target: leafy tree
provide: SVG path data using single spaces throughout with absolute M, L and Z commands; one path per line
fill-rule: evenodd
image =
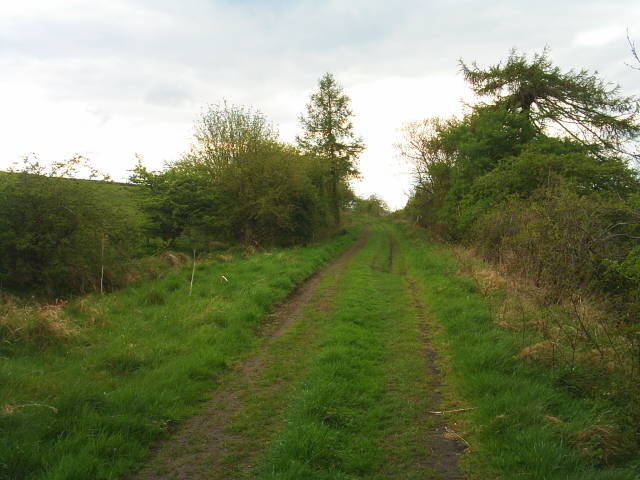
M 389 207 L 383 199 L 373 193 L 367 198 L 356 198 L 354 204 L 354 211 L 357 213 L 363 214 L 375 217 L 380 217 L 389 214 Z
M 412 164 L 415 183 L 413 193 L 406 207 L 407 214 L 416 222 L 442 234 L 444 233 L 438 213 L 442 207 L 444 199 L 451 187 L 451 176 L 455 161 L 455 146 L 446 141 L 443 134 L 447 129 L 457 126 L 459 122 L 455 119 L 449 120 L 443 120 L 439 118 L 431 118 L 418 122 L 412 122 L 405 125 L 403 131 L 403 139 L 395 145 L 401 155 Z
M 552 65 L 545 52 L 531 59 L 513 52 L 508 60 L 484 70 L 462 63 L 462 70 L 475 92 L 486 99 L 472 107 L 462 119 L 430 120 L 408 126 L 400 152 L 416 164 L 416 189 L 404 210 L 410 216 L 443 236 L 470 243 L 488 260 L 542 288 L 541 300 L 557 304 L 586 297 L 608 313 L 599 325 L 607 334 L 614 350 L 634 356 L 623 361 L 628 369 L 632 358 L 640 359 L 640 331 L 637 320 L 640 309 L 638 290 L 640 219 L 640 174 L 630 166 L 629 157 L 623 152 L 640 134 L 636 98 L 621 96 L 619 90 L 586 71 L 564 73 Z M 581 313 L 575 310 L 567 325 L 574 321 L 582 322 Z M 587 336 L 587 348 L 594 348 L 593 337 Z
M 503 159 L 499 166 L 474 181 L 471 187 L 459 203 L 458 208 L 460 213 L 458 221 L 463 230 L 467 230 L 479 217 L 513 196 L 523 199 L 529 198 L 536 192 L 555 189 L 561 186 L 575 194 L 582 196 L 597 193 L 603 198 L 610 198 L 612 202 L 626 198 L 634 192 L 640 190 L 640 182 L 636 173 L 619 157 L 599 157 L 591 153 L 588 148 L 571 140 L 539 137 L 528 144 L 521 154 Z
M 264 143 L 275 142 L 279 139 L 275 128 L 261 112 L 246 107 L 230 105 L 225 101 L 221 104 L 208 106 L 196 123 L 193 143 L 191 152 L 175 164 L 179 168 L 185 167 L 197 170 L 205 170 L 211 180 L 219 178 L 222 173 L 228 169 L 238 170 L 243 168 L 248 158 L 259 154 Z
M 171 168 L 161 172 L 155 172 L 145 169 L 140 160 L 132 172 L 130 181 L 140 187 L 142 209 L 146 212 L 148 220 L 145 230 L 150 237 L 161 237 L 165 248 L 172 247 L 177 239 L 189 228 L 197 228 L 206 225 L 210 226 L 210 230 L 215 230 L 211 225 L 218 225 L 218 234 L 223 229 L 219 224 L 225 220 L 217 218 L 215 222 L 211 219 L 218 210 L 221 214 L 223 210 L 219 204 L 219 197 L 208 181 L 207 177 L 195 170 Z
M 269 152 L 277 142 L 277 132 L 261 112 L 246 107 L 224 104 L 209 106 L 196 123 L 194 141 L 191 151 L 180 160 L 170 165 L 172 169 L 187 176 L 199 175 L 208 184 L 207 188 L 215 192 L 219 202 L 210 212 L 207 223 L 212 232 L 226 229 L 229 238 L 247 243 L 256 242 L 254 215 L 256 204 L 252 199 L 256 182 L 260 182 L 259 173 L 255 171 L 256 165 L 269 156 Z
M 476 63 L 469 65 L 459 61 L 465 78 L 477 95 L 491 98 L 494 104 L 526 114 L 540 132 L 549 132 L 552 126 L 580 142 L 594 144 L 608 151 L 621 152 L 625 150 L 625 142 L 633 139 L 640 133 L 638 100 L 634 97 L 620 95 L 620 86 L 609 84 L 587 70 L 562 72 L 559 67 L 553 65 L 546 50 L 530 59 L 525 54 L 518 54 L 514 49 L 505 63 L 499 63 L 486 69 L 479 68 Z
M 329 181 L 331 204 L 335 223 L 339 225 L 341 201 L 339 197 L 339 183 L 358 175 L 358 171 L 356 162 L 359 155 L 365 147 L 361 138 L 355 136 L 351 119 L 353 114 L 349 107 L 349 97 L 343 93 L 342 87 L 338 84 L 332 74 L 327 73 L 319 79 L 318 91 L 311 94 L 307 109 L 306 116 L 301 114 L 300 121 L 304 131 L 303 135 L 297 137 L 298 145 L 303 151 L 317 155 L 327 161 L 328 165 Z
M 461 119 L 454 118 L 446 121 L 439 119 L 428 119 L 419 124 L 411 124 L 405 130 L 404 142 L 399 145 L 400 153 L 414 162 L 417 182 L 414 194 L 422 198 L 416 203 L 421 204 L 422 212 L 416 215 L 422 224 L 437 228 L 442 235 L 447 230 L 446 236 L 464 234 L 458 230 L 459 202 L 469 191 L 475 180 L 496 168 L 502 159 L 519 154 L 527 143 L 536 135 L 535 129 L 526 115 L 498 106 L 484 105 L 475 108 Z
M 193 247 L 195 242 L 202 246 L 205 238 L 259 245 L 301 243 L 313 238 L 327 223 L 327 196 L 324 184 L 326 169 L 315 155 L 303 155 L 294 147 L 278 142 L 275 129 L 259 111 L 225 104 L 207 108 L 197 123 L 194 144 L 190 152 L 181 159 L 168 165 L 163 172 L 150 172 L 139 165 L 134 171 L 133 181 L 144 186 L 144 207 L 151 219 L 150 232 L 161 236 L 167 245 L 188 243 Z
M 447 144 L 442 141 L 441 134 L 453 124 L 458 124 L 455 120 L 447 121 L 436 117 L 408 123 L 403 128 L 403 139 L 395 145 L 401 156 L 408 160 L 412 165 L 415 178 L 418 185 L 433 192 L 439 188 L 441 181 L 439 171 L 453 166 L 455 148 L 447 148 Z

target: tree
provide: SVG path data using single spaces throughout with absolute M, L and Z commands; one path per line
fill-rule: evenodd
M 239 242 L 255 245 L 287 245 L 309 241 L 327 224 L 326 168 L 315 155 L 302 155 L 295 147 L 278 142 L 275 129 L 260 112 L 244 107 L 232 106 L 224 104 L 207 108 L 196 124 L 194 145 L 189 153 L 160 172 L 150 172 L 139 164 L 135 169 L 131 180 L 141 186 L 142 204 L 150 219 L 149 232 L 161 236 L 167 246 L 188 244 L 192 247 L 197 243 L 206 249 L 208 240 Z
M 411 122 L 404 125 L 403 132 L 403 138 L 395 146 L 398 150 L 400 155 L 412 164 L 415 182 L 414 189 L 408 210 L 416 222 L 433 230 L 438 230 L 439 219 L 437 213 L 442 207 L 444 198 L 451 186 L 450 181 L 457 149 L 444 140 L 444 132 L 460 123 L 456 119 L 448 120 L 443 120 L 439 118 L 429 118 L 418 122 Z
M 640 134 L 638 98 L 620 95 L 620 87 L 604 81 L 586 70 L 562 72 L 559 67 L 553 66 L 546 50 L 539 54 L 535 54 L 531 60 L 513 50 L 505 63 L 499 63 L 486 69 L 480 69 L 475 62 L 470 66 L 460 60 L 461 68 L 466 80 L 477 95 L 491 98 L 496 105 L 526 114 L 541 133 L 553 127 L 582 143 L 593 144 L 606 151 L 625 152 L 625 144 Z
M 214 182 L 228 169 L 242 169 L 249 156 L 258 154 L 265 143 L 276 142 L 279 137 L 275 128 L 260 111 L 241 106 L 229 105 L 226 101 L 219 105 L 210 105 L 196 122 L 194 137 L 195 141 L 190 153 L 173 165 L 179 168 L 187 168 L 205 171 Z
M 437 172 L 440 165 L 449 167 L 453 166 L 453 153 L 440 140 L 440 135 L 452 122 L 435 117 L 405 124 L 403 128 L 403 138 L 395 146 L 401 156 L 408 160 L 412 165 L 414 175 L 418 184 L 430 190 L 437 188 L 438 179 Z
M 337 83 L 332 74 L 327 73 L 319 79 L 319 90 L 311 95 L 307 108 L 306 116 L 301 114 L 300 121 L 304 131 L 303 135 L 297 137 L 297 143 L 303 151 L 317 155 L 328 162 L 331 204 L 335 223 L 339 225 L 341 204 L 339 196 L 339 184 L 358 175 L 357 158 L 365 147 L 361 138 L 355 136 L 351 119 L 353 114 L 349 108 L 349 97 L 343 93 L 342 87 Z
M 223 230 L 219 225 L 220 221 L 216 222 L 211 221 L 216 212 L 222 212 L 217 192 L 211 185 L 207 177 L 196 170 L 170 168 L 160 172 L 150 171 L 143 166 L 140 158 L 130 177 L 131 183 L 139 186 L 138 192 L 141 198 L 141 208 L 147 214 L 148 222 L 145 229 L 151 237 L 159 236 L 162 240 L 164 247 L 168 248 L 173 246 L 177 238 L 181 236 L 187 229 L 201 227 L 205 225 L 209 226 L 209 230 L 214 230 L 213 225 L 218 226 L 216 234 Z
M 256 164 L 267 157 L 277 141 L 278 136 L 275 128 L 260 111 L 241 106 L 224 104 L 209 106 L 196 123 L 194 136 L 195 141 L 190 152 L 178 161 L 170 165 L 173 170 L 189 176 L 198 175 L 206 179 L 210 189 L 216 191 L 216 195 L 220 202 L 209 216 L 210 226 L 214 227 L 213 223 L 227 223 L 223 227 L 234 239 L 249 243 L 256 242 L 255 210 L 256 204 L 254 200 L 255 184 L 261 182 L 260 173 L 256 171 Z
M 354 202 L 353 210 L 357 213 L 375 217 L 381 217 L 389 214 L 389 207 L 383 199 L 376 194 L 372 194 L 367 198 L 356 198 Z

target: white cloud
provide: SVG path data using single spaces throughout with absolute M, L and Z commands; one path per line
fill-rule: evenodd
M 582 47 L 601 46 L 606 45 L 616 40 L 624 39 L 626 32 L 625 26 L 619 25 L 610 25 L 610 26 L 594 29 L 579 33 L 575 38 L 573 43 L 577 46 Z

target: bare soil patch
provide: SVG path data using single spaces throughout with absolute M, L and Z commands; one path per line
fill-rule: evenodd
M 433 417 L 430 422 L 433 427 L 432 431 L 428 433 L 426 449 L 428 454 L 425 461 L 436 474 L 436 478 L 444 480 L 457 480 L 466 478 L 458 468 L 458 457 L 467 449 L 464 441 L 448 423 L 440 411 L 443 404 L 443 396 L 441 390 L 444 384 L 444 376 L 438 366 L 438 353 L 433 347 L 429 338 L 429 326 L 425 308 L 419 297 L 415 281 L 406 277 L 413 304 L 419 319 L 420 331 L 420 336 L 423 346 L 424 358 L 428 373 L 430 415 Z

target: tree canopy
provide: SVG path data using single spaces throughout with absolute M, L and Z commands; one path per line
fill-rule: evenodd
M 148 232 L 161 236 L 167 246 L 171 246 L 181 238 L 193 247 L 203 248 L 202 239 L 263 245 L 300 243 L 313 238 L 327 223 L 327 196 L 322 183 L 327 170 L 316 156 L 302 154 L 295 148 L 278 141 L 276 130 L 260 111 L 224 103 L 208 107 L 196 123 L 193 147 L 183 158 L 171 163 L 164 171 L 150 172 L 141 165 L 137 165 L 131 180 L 141 186 L 144 194 L 143 207 L 151 220 Z
M 623 152 L 628 150 L 626 144 L 640 133 L 638 98 L 621 95 L 619 86 L 601 80 L 597 75 L 586 70 L 562 72 L 560 68 L 553 65 L 546 50 L 530 58 L 513 50 L 505 62 L 500 62 L 485 69 L 480 68 L 475 62 L 469 65 L 460 60 L 460 66 L 465 78 L 477 95 L 491 99 L 494 104 L 526 114 L 540 132 L 549 132 L 553 127 L 580 142 L 592 144 L 609 151 Z
M 488 260 L 541 286 L 547 286 L 550 297 L 558 301 L 581 292 L 604 299 L 622 322 L 636 322 L 628 338 L 638 335 L 637 316 L 640 306 L 637 287 L 632 286 L 639 270 L 637 241 L 640 236 L 640 175 L 627 154 L 640 137 L 638 98 L 622 95 L 618 87 L 585 70 L 564 72 L 550 61 L 547 50 L 530 57 L 512 51 L 506 60 L 485 69 L 461 62 L 462 72 L 479 99 L 461 118 L 429 119 L 407 125 L 399 152 L 415 164 L 415 191 L 404 209 L 413 222 L 419 223 L 444 238 L 470 244 Z
M 365 147 L 361 138 L 355 135 L 351 118 L 353 114 L 349 107 L 349 97 L 343 93 L 342 87 L 338 84 L 332 74 L 327 73 L 319 79 L 317 92 L 311 94 L 309 103 L 306 108 L 306 115 L 301 115 L 300 120 L 303 130 L 303 135 L 296 137 L 298 145 L 303 151 L 319 156 L 327 161 L 330 178 L 331 195 L 333 212 L 336 223 L 339 223 L 340 213 L 339 183 L 359 174 L 356 160 Z

